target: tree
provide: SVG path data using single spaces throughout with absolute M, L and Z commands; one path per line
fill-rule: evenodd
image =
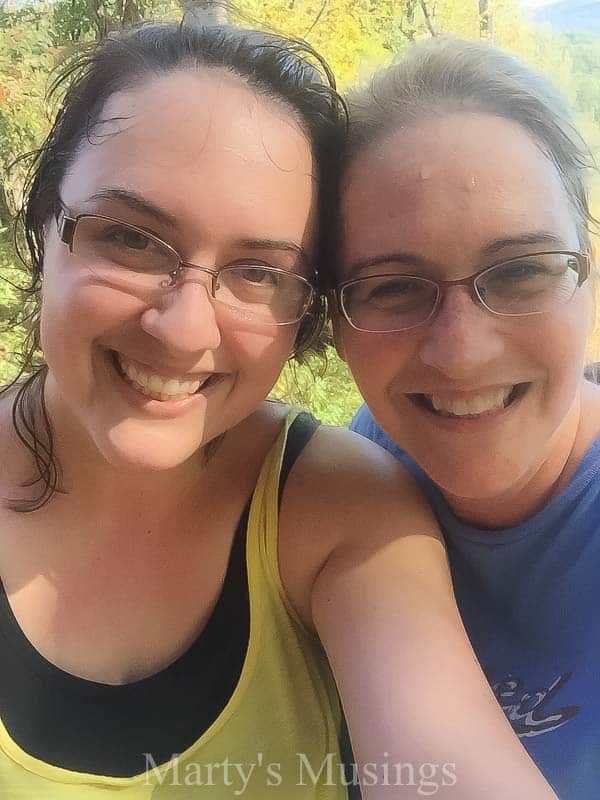
M 517 0 L 239 0 L 241 22 L 306 38 L 331 63 L 342 89 L 369 76 L 372 72 L 400 55 L 413 41 L 446 32 L 473 39 L 485 39 L 516 54 L 550 77 L 562 88 L 580 114 L 581 127 L 595 149 L 600 150 L 600 81 L 600 37 L 558 34 L 549 29 L 534 27 L 521 13 Z M 11 167 L 18 155 L 39 145 L 48 131 L 50 109 L 46 109 L 45 96 L 51 71 L 75 46 L 102 38 L 108 32 L 144 19 L 179 19 L 185 13 L 190 15 L 210 5 L 216 14 L 223 12 L 218 0 L 30 0 L 24 2 L 0 4 L 0 382 L 6 380 L 13 369 L 11 354 L 17 347 L 22 331 L 2 332 L 2 326 L 13 319 L 18 308 L 18 295 L 11 284 L 24 283 L 11 235 L 12 216 L 19 203 L 25 172 L 23 161 Z M 322 420 L 343 424 L 360 401 L 345 367 L 330 350 L 325 375 L 318 363 L 285 372 L 276 389 L 280 397 L 304 399 Z M 600 179 L 592 180 L 592 203 L 600 217 Z

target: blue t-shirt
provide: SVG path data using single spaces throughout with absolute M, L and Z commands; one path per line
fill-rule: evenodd
M 521 525 L 502 531 L 487 531 L 470 527 L 456 518 L 435 486 L 409 456 L 398 448 L 379 427 L 366 406 L 359 408 L 350 428 L 384 447 L 403 462 L 419 482 L 434 509 L 446 539 L 457 601 L 474 649 L 500 703 L 525 747 L 562 800 L 600 800 L 600 437 L 591 446 L 566 489 L 545 508 Z

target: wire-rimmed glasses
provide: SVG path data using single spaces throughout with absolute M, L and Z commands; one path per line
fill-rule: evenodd
M 526 316 L 549 312 L 570 301 L 578 287 L 589 277 L 590 265 L 588 254 L 569 251 L 552 251 L 517 256 L 489 266 L 466 278 L 454 281 L 435 280 L 421 276 L 403 273 L 401 264 L 393 271 L 394 264 L 386 262 L 384 274 L 370 275 L 342 282 L 335 289 L 339 310 L 354 329 L 366 332 L 400 332 L 410 330 L 427 322 L 435 315 L 447 286 L 467 286 L 473 298 L 492 314 L 504 316 Z
M 211 297 L 219 303 L 235 311 L 240 318 L 272 325 L 291 325 L 299 322 L 310 308 L 315 296 L 315 289 L 306 278 L 288 270 L 252 261 L 227 265 L 215 270 L 184 261 L 173 247 L 145 229 L 108 216 L 93 214 L 70 216 L 68 210 L 61 206 L 56 216 L 59 235 L 71 252 L 85 259 L 87 267 L 100 279 L 125 290 L 147 293 L 158 292 L 174 287 L 182 280 L 187 270 L 197 270 L 209 276 L 207 284 Z

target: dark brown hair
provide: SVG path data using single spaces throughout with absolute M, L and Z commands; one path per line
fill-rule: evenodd
M 26 486 L 41 488 L 33 499 L 11 502 L 12 510 L 31 511 L 41 508 L 60 488 L 60 468 L 54 450 L 52 426 L 44 403 L 44 383 L 48 371 L 40 356 L 40 292 L 44 250 L 44 226 L 56 211 L 60 186 L 82 143 L 87 140 L 107 101 L 116 92 L 143 82 L 158 74 L 183 69 L 223 68 L 238 77 L 256 91 L 284 104 L 297 118 L 310 140 L 318 171 L 320 216 L 327 216 L 333 206 L 327 195 L 334 182 L 329 171 L 334 165 L 333 153 L 338 150 L 341 132 L 345 127 L 344 106 L 335 90 L 335 80 L 325 61 L 305 42 L 216 22 L 214 18 L 195 16 L 180 23 L 150 23 L 112 34 L 99 44 L 76 55 L 62 67 L 51 88 L 51 96 L 65 95 L 48 137 L 33 157 L 24 203 L 19 219 L 28 253 L 26 261 L 30 270 L 30 284 L 25 290 L 24 316 L 28 328 L 19 375 L 4 391 L 17 384 L 12 414 L 15 433 L 33 456 L 37 473 Z M 297 358 L 308 352 L 318 352 L 324 348 L 322 333 L 325 313 L 319 297 L 299 327 L 294 354 Z

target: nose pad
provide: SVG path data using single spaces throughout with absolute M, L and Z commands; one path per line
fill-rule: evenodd
M 194 353 L 200 351 L 217 349 L 221 342 L 221 335 L 210 293 L 205 280 L 186 280 L 163 294 L 155 305 L 143 312 L 141 319 L 142 330 L 161 342 L 167 349 L 183 353 Z
M 471 376 L 475 370 L 486 365 L 500 356 L 503 350 L 503 337 L 498 329 L 499 319 L 487 311 L 472 295 L 470 289 L 464 286 L 453 286 L 446 289 L 438 310 L 433 320 L 424 328 L 419 353 L 421 361 L 452 379 L 460 379 Z

